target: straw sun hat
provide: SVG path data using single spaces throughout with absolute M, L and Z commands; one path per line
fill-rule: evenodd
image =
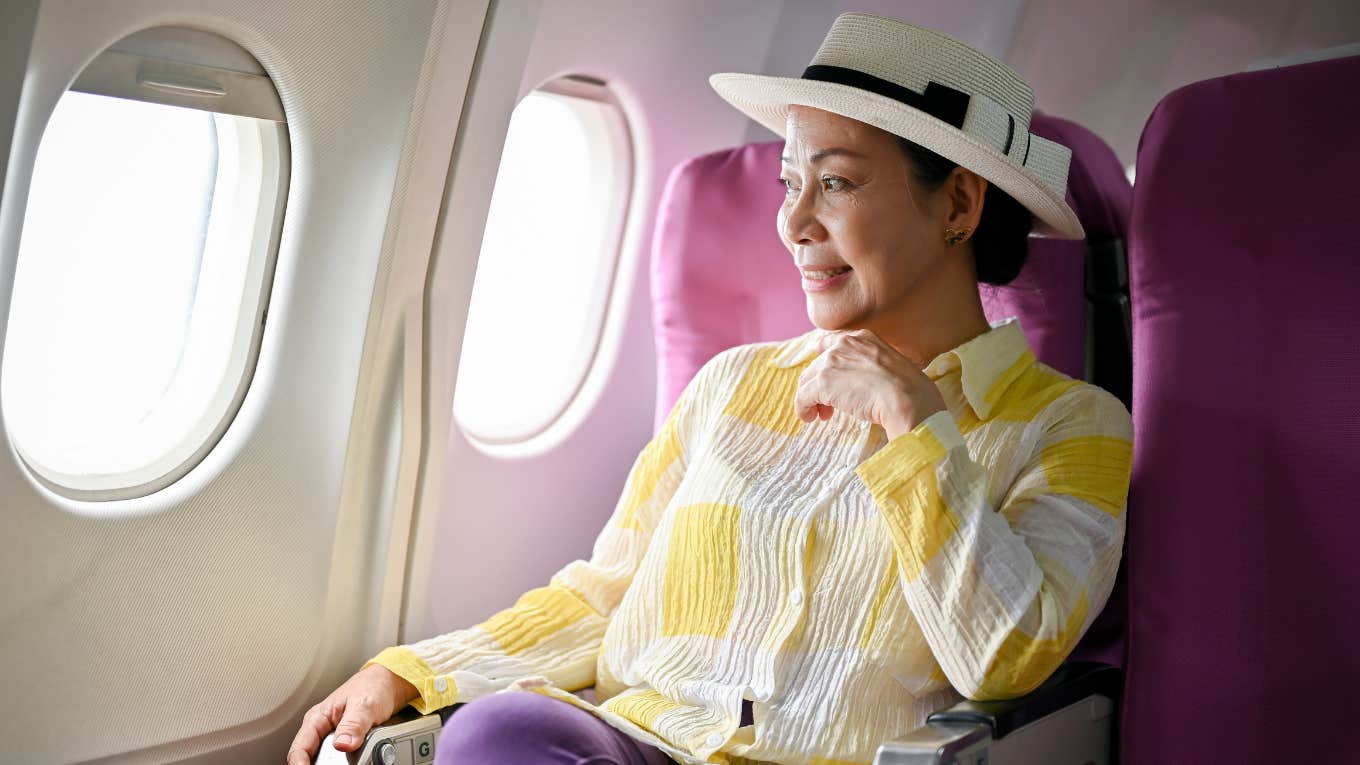
M 784 138 L 787 106 L 806 105 L 861 121 L 912 141 L 980 175 L 1010 195 L 1034 215 L 1034 235 L 1071 239 L 1085 238 L 1082 226 L 1064 199 L 1071 149 L 1028 132 L 1034 100 L 1032 88 L 1013 70 L 988 55 L 943 34 L 902 21 L 866 13 L 847 13 L 837 16 L 818 51 L 800 78 L 717 72 L 710 77 L 710 84 L 727 102 Z

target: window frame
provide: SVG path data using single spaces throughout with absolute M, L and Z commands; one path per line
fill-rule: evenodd
M 633 215 L 637 165 L 636 148 L 631 120 L 623 102 L 604 79 L 581 74 L 568 74 L 541 83 L 525 95 L 539 92 L 591 100 L 607 105 L 605 122 L 609 137 L 607 147 L 613 152 L 614 182 L 617 193 L 602 224 L 602 238 L 609 250 L 601 273 L 598 317 L 585 335 L 590 349 L 585 353 L 579 377 L 563 392 L 560 403 L 535 427 L 514 436 L 500 437 L 477 432 L 459 417 L 457 379 L 450 408 L 454 427 L 473 447 L 490 456 L 520 458 L 544 453 L 571 435 L 581 425 L 580 418 L 569 429 L 561 426 L 583 402 L 582 397 L 601 357 L 607 328 L 617 309 L 615 295 L 623 262 L 625 237 Z M 461 347 L 458 376 L 463 372 Z M 470 324 L 464 328 L 464 347 Z M 479 261 L 483 254 L 479 248 Z
M 122 38 L 96 56 L 63 93 L 74 92 L 199 110 L 221 115 L 254 118 L 260 144 L 259 168 L 261 188 L 253 210 L 254 229 L 239 235 L 249 241 L 241 301 L 223 375 L 183 439 L 167 447 L 158 458 L 137 469 L 94 474 L 70 474 L 34 458 L 12 431 L 7 430 L 8 440 L 28 474 L 42 487 L 69 500 L 105 502 L 145 497 L 174 484 L 194 469 L 218 444 L 236 418 L 256 373 L 284 226 L 292 173 L 292 145 L 284 110 L 275 85 L 262 68 L 247 72 L 241 62 L 259 63 L 249 52 L 227 37 L 186 27 L 150 27 Z M 208 65 L 163 57 L 165 51 L 188 53 L 216 63 L 231 62 L 235 65 Z M 185 346 L 194 339 L 192 321 L 186 332 Z

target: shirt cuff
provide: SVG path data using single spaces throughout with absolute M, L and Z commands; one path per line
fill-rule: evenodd
M 934 465 L 951 449 L 965 443 L 952 414 L 946 410 L 941 410 L 923 420 L 914 429 L 891 440 L 857 467 L 856 472 L 875 498 L 886 497 L 925 468 Z
M 388 647 L 364 664 L 364 668 L 376 664 L 382 666 L 415 686 L 421 696 L 409 703 L 424 715 L 458 702 L 458 688 L 451 675 L 436 675 L 428 664 L 408 648 L 402 646 Z

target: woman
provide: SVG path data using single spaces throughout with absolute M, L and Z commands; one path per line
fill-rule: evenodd
M 1030 231 L 1076 239 L 1083 231 L 1064 199 L 1068 150 L 1027 133 L 1033 94 L 1013 72 L 978 51 L 921 27 L 864 13 L 841 15 L 801 79 L 719 73 L 710 82 L 724 98 L 786 139 L 778 229 L 801 275 L 814 330 L 792 340 L 735 347 L 711 359 L 685 389 L 657 436 L 642 450 L 590 560 L 575 560 L 511 607 L 472 628 L 385 650 L 308 714 L 289 757 L 299 763 L 338 724 L 337 748 L 353 750 L 369 728 L 409 702 L 423 713 L 463 701 L 436 746 L 440 763 L 727 762 L 868 763 L 880 742 L 920 725 L 928 713 L 961 699 L 1014 698 L 1035 688 L 1063 661 L 1110 595 L 1122 544 L 1132 438 L 1130 415 L 1113 396 L 1037 363 L 1014 319 L 991 327 L 981 309 L 977 282 L 1006 283 L 1020 272 Z M 594 703 L 569 692 L 594 685 Z

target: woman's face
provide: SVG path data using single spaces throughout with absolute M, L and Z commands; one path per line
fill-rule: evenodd
M 789 108 L 780 182 L 788 189 L 778 215 L 778 232 L 801 272 L 808 313 L 815 326 L 831 330 L 872 328 L 909 314 L 912 295 L 930 281 L 948 254 L 943 238 L 948 202 L 945 193 L 921 191 L 893 134 L 858 121 L 815 108 L 795 105 Z

